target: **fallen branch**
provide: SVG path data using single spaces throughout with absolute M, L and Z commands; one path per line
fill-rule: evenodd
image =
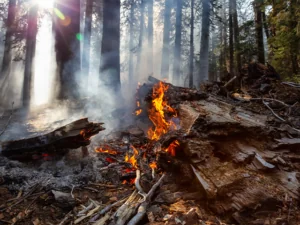
M 223 87 L 225 87 L 225 88 L 237 78 L 237 76 L 235 76 L 229 80 Z
M 148 207 L 155 192 L 162 182 L 165 176 L 165 174 L 163 174 L 159 180 L 153 185 L 151 189 L 148 193 L 145 198 L 145 201 L 139 206 L 137 214 L 129 221 L 127 225 L 135 225 L 139 223 L 142 220 L 146 213 Z
M 144 199 L 145 201 L 146 194 L 144 190 L 143 189 L 140 184 L 141 172 L 138 168 L 136 171 L 136 174 L 135 185 L 138 191 L 138 192 Z
M 69 218 L 72 212 L 72 209 L 70 212 L 66 214 L 66 215 L 63 219 L 58 225 L 63 225 Z
M 111 209 L 119 204 L 123 203 L 127 198 L 127 197 L 114 203 L 109 205 L 104 208 L 92 218 L 89 222 L 94 222 L 99 219 L 100 216 L 105 214 Z
M 263 104 L 270 110 L 275 117 L 284 122 L 287 121 L 275 113 L 273 109 L 262 99 Z
M 270 98 L 250 98 L 251 102 L 253 100 L 259 100 L 264 101 L 265 100 L 270 101 L 274 101 L 282 104 L 287 107 L 289 107 L 291 106 L 279 100 Z
M 281 83 L 292 87 L 299 88 L 300 88 L 300 84 L 299 84 L 292 82 L 283 82 Z

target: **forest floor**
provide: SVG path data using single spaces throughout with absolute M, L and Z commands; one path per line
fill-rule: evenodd
M 137 94 L 137 105 L 135 121 L 131 125 L 127 124 L 105 135 L 97 135 L 88 147 L 89 155 L 84 154 L 81 149 L 71 150 L 64 156 L 53 155 L 43 151 L 42 157 L 20 162 L 0 155 L 0 224 L 132 224 L 149 224 L 153 225 L 166 224 L 277 224 L 300 225 L 300 191 L 300 88 L 294 84 L 263 78 L 246 85 L 239 92 L 221 83 L 208 84 L 202 87 L 202 91 L 177 87 L 164 83 L 153 83 L 142 85 Z M 151 110 L 154 100 L 160 98 L 159 87 L 164 87 L 162 97 L 165 114 L 169 125 L 161 125 L 156 113 Z M 157 139 L 150 140 L 147 132 L 151 123 L 149 118 L 156 123 L 156 131 L 163 127 L 166 131 Z M 59 122 L 56 128 L 67 123 Z M 41 114 L 36 117 L 36 121 L 42 118 Z M 125 113 L 120 111 L 120 117 Z

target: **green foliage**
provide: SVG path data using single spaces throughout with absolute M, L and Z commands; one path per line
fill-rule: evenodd
M 270 5 L 272 9 L 268 17 L 268 21 L 271 34 L 268 40 L 269 48 L 269 61 L 281 75 L 283 78 L 295 81 L 299 81 L 300 73 L 299 69 L 300 63 L 299 51 L 300 45 L 300 21 L 300 4 L 297 4 L 297 0 L 292 0 L 288 1 L 286 0 L 284 1 L 275 1 L 271 1 Z

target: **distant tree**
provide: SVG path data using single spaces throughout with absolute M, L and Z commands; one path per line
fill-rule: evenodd
M 210 18 L 211 4 L 210 0 L 202 0 L 202 19 L 201 32 L 200 53 L 200 57 L 199 68 L 200 72 L 198 80 L 196 86 L 199 87 L 200 83 L 208 80 L 209 62 L 209 40 L 210 22 Z
M 27 22 L 27 26 L 26 45 L 25 66 L 24 74 L 23 91 L 23 105 L 25 106 L 29 106 L 31 97 L 32 78 L 34 71 L 34 64 L 33 60 L 34 60 L 36 46 L 37 26 L 37 18 L 38 8 L 37 4 L 30 6 L 28 13 Z
M 145 16 L 144 14 L 145 8 L 145 0 L 141 0 L 140 5 L 140 16 L 139 23 L 140 21 L 139 36 L 138 46 L 137 59 L 137 68 L 136 70 L 138 74 L 140 71 L 142 53 L 143 49 L 142 50 L 143 44 L 144 30 L 145 24 L 144 20 Z
M 168 79 L 169 77 L 169 70 L 170 50 L 170 36 L 171 22 L 170 20 L 171 16 L 172 0 L 165 0 L 164 15 L 164 20 L 163 39 L 162 59 L 161 62 L 161 74 L 162 78 L 164 78 Z
M 17 1 L 15 0 L 9 0 L 8 9 L 8 14 L 6 22 L 5 44 L 4 45 L 4 52 L 0 77 L 4 77 L 8 75 L 9 74 L 9 70 L 12 58 L 11 50 L 12 48 L 12 41 L 13 35 L 15 31 L 15 23 L 16 13 Z
M 176 0 L 176 15 L 175 34 L 175 38 L 174 55 L 173 74 L 173 82 L 176 84 L 178 84 L 180 77 L 180 73 L 181 57 L 181 53 L 182 27 L 182 4 L 183 4 L 182 0 Z
M 129 58 L 128 67 L 129 65 L 128 74 L 129 72 L 128 76 L 131 81 L 134 76 L 133 65 L 133 59 L 134 37 L 134 20 L 135 6 L 135 2 L 136 1 L 132 0 L 130 2 L 130 8 L 129 25 Z
M 191 0 L 191 10 L 190 27 L 190 47 L 189 64 L 189 87 L 191 88 L 193 87 L 194 71 L 194 12 L 195 0 Z
M 113 90 L 118 92 L 120 88 L 120 0 L 103 0 L 103 31 L 101 51 L 100 76 L 100 78 L 103 84 Z
M 74 98 L 78 97 L 77 87 L 76 78 L 75 80 L 76 73 L 80 71 L 81 67 L 80 58 L 80 41 L 82 37 L 80 33 L 80 0 L 56 0 L 56 5 L 54 22 L 55 38 L 55 46 L 57 66 L 57 71 L 60 82 L 60 88 L 58 96 L 60 99 L 73 97 Z
M 93 6 L 94 0 L 86 0 L 85 18 L 84 33 L 84 39 L 83 50 L 82 63 L 83 75 L 86 76 L 85 79 L 88 77 L 90 69 L 90 58 L 91 40 L 92 24 L 92 20 Z
M 149 0 L 147 1 L 148 11 L 148 52 L 149 50 L 148 57 L 148 62 L 149 74 L 152 74 L 153 72 L 153 0 Z
M 262 12 L 261 8 L 262 6 L 263 0 L 254 0 L 254 4 L 253 2 L 254 7 L 255 19 L 256 37 L 257 53 L 259 62 L 264 64 L 265 62 L 264 50 L 263 33 L 263 29 Z

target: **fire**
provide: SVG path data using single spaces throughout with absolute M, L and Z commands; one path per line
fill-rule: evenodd
M 149 164 L 149 165 L 151 169 L 157 169 L 157 163 L 154 161 Z
M 139 153 L 137 149 L 133 146 L 131 144 L 132 149 L 133 148 L 134 153 L 130 158 L 128 154 L 125 155 L 125 162 L 127 162 L 131 163 L 131 165 L 135 168 L 137 168 L 138 164 L 137 163 L 137 157 Z
M 177 146 L 178 147 L 180 145 L 178 141 L 179 140 L 176 140 L 172 142 L 167 149 L 164 150 L 170 154 L 170 155 L 175 156 L 176 154 L 176 150 L 175 152 Z
M 113 155 L 117 155 L 119 153 L 117 151 L 108 149 L 104 149 L 100 147 L 98 148 L 97 149 L 96 147 L 95 152 L 101 153 L 105 153 Z
M 140 115 L 142 113 L 142 109 L 139 109 L 135 111 L 136 116 Z
M 176 128 L 176 126 L 174 122 L 170 121 L 166 121 L 165 115 L 165 111 L 171 113 L 176 117 L 177 115 L 176 111 L 170 106 L 168 104 L 166 100 L 164 100 L 164 95 L 167 90 L 168 90 L 169 86 L 161 82 L 158 82 L 160 83 L 154 85 L 152 97 L 153 97 L 151 109 L 150 107 L 149 112 L 149 118 L 152 122 L 154 126 L 154 128 L 150 128 L 148 131 L 148 137 L 152 140 L 158 140 L 162 135 L 166 133 L 172 128 Z
M 122 184 L 128 184 L 126 183 L 133 184 L 135 183 L 135 178 L 132 178 L 132 180 L 131 178 L 129 182 L 127 180 L 123 180 Z

